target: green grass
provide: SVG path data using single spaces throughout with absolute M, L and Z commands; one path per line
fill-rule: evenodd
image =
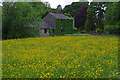
M 32 38 L 20 39 L 16 39 L 6 40 L 2 41 L 2 48 L 3 52 L 2 53 L 2 77 L 5 78 L 69 78 L 91 78 L 89 77 L 96 78 L 117 78 L 118 70 L 118 36 L 57 36 L 55 37 L 48 37 Z
M 90 36 L 90 34 L 81 34 L 78 33 L 74 34 L 65 34 L 68 36 Z

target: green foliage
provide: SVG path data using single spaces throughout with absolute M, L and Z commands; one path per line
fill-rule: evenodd
M 56 19 L 56 26 L 55 31 L 55 35 L 61 35 L 61 28 L 62 26 L 61 19 Z
M 51 11 L 50 4 L 48 2 L 42 3 L 44 2 L 30 2 L 31 6 L 37 11 L 36 13 L 39 19 L 43 18 L 45 15 L 47 13 Z
M 104 28 L 104 23 L 103 22 L 98 24 L 97 24 L 95 28 L 98 29 L 99 28 L 103 30 Z
M 40 1 L 41 5 L 39 3 L 35 3 L 21 2 L 4 2 L 3 5 L 3 12 L 2 19 L 3 17 L 2 22 L 3 22 L 2 27 L 2 38 L 4 39 L 19 38 L 34 37 L 39 35 L 38 28 L 37 26 L 36 28 L 31 26 L 31 25 L 33 21 L 41 21 L 42 16 L 47 10 L 46 8 L 45 10 L 45 5 L 41 2 Z M 39 11 L 38 9 L 39 6 Z
M 63 14 L 63 10 L 53 9 L 49 12 L 56 13 L 58 13 Z
M 87 19 L 85 23 L 85 30 L 88 32 L 93 31 L 95 27 L 94 23 L 93 25 L 92 22 L 93 24 L 92 20 Z
M 73 31 L 73 18 L 69 18 L 65 19 L 67 18 L 62 19 L 58 19 L 57 17 L 56 22 L 55 34 L 58 35 L 71 34 Z
M 54 36 L 53 29 L 49 29 L 50 36 Z
M 0 7 L 0 41 L 2 38 L 2 7 Z
M 77 13 L 82 5 L 84 4 L 88 4 L 88 2 L 74 2 L 70 5 L 66 5 L 64 9 L 63 10 L 68 13 L 73 12 L 73 13 Z
M 120 21 L 115 24 L 118 26 L 120 26 Z
M 71 14 L 65 13 L 63 14 L 65 15 L 72 18 Z
M 73 30 L 79 30 L 74 26 L 73 26 Z
M 96 33 L 102 33 L 102 29 L 98 28 L 97 30 L 96 28 Z
M 85 24 L 85 30 L 88 32 L 92 30 L 92 29 L 95 25 L 94 24 L 94 20 L 93 22 L 94 18 L 93 20 L 94 12 L 94 8 L 92 8 L 92 3 L 89 7 L 88 5 L 87 13 L 86 17 L 87 17 Z
M 55 78 L 55 79 L 52 80 L 57 80 L 57 79 L 57 78 L 66 78 L 79 78 L 77 77 L 84 78 L 104 78 L 113 78 L 117 80 L 117 76 L 119 75 L 119 66 L 118 59 L 119 55 L 118 48 L 119 50 L 118 44 L 120 44 L 118 37 L 119 36 L 91 36 L 88 34 L 77 34 L 72 36 L 52 37 L 46 37 L 32 38 L 18 39 L 14 39 L 1 41 L 2 43 L 2 80 L 7 80 L 6 78 Z M 58 79 L 58 80 L 63 80 L 62 79 Z M 15 79 L 10 79 L 13 80 Z
M 30 25 L 29 25 L 31 21 L 35 21 L 33 20 L 37 19 L 37 15 L 35 13 L 37 12 L 31 7 L 32 6 L 28 3 L 19 2 L 21 3 L 16 2 L 18 3 L 3 3 L 3 20 L 2 18 L 3 25 L 3 29 L 2 27 L 3 33 L 2 31 L 3 36 L 2 34 L 3 39 L 18 38 L 31 37 L 35 36 L 35 33 L 32 32 L 36 32 L 35 29 L 30 28 Z
M 87 30 L 88 31 L 94 31 L 99 28 L 103 29 L 104 28 L 103 21 L 104 15 L 103 17 L 104 12 L 104 8 L 107 6 L 104 4 L 109 4 L 106 2 L 91 2 L 91 3 L 88 8 L 87 11 L 87 21 L 86 19 L 87 23 L 86 21 L 87 24 L 85 24 L 89 26 L 87 26 L 86 26 Z M 87 27 L 89 27 L 90 30 L 88 30 L 88 28 Z M 88 22 L 89 21 L 91 22 Z M 88 24 L 88 23 L 89 23 L 90 24 Z
M 50 4 L 50 3 L 45 1 L 44 4 L 45 4 L 47 8 L 51 9 Z
M 108 25 L 104 26 L 104 32 L 107 33 L 114 34 L 112 33 L 116 34 L 120 33 L 120 26 L 116 25 Z
M 105 13 L 104 18 L 104 24 L 107 25 L 116 25 L 120 20 L 120 3 L 113 3 L 110 5 L 108 5 L 108 7 Z
M 58 5 L 56 9 L 58 10 L 62 10 L 62 6 L 60 5 Z
M 104 26 L 105 24 L 104 28 L 104 32 L 107 33 L 115 33 L 115 34 L 120 32 L 119 29 L 120 31 L 120 3 L 113 3 L 110 5 L 108 5 L 108 7 L 105 13 L 104 18 Z

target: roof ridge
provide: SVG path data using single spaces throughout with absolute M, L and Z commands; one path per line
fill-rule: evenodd
M 54 13 L 50 12 L 49 15 L 50 13 L 53 17 L 58 18 L 71 18 L 63 14 L 59 13 Z

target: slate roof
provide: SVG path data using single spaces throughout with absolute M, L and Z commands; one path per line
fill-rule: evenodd
M 70 17 L 63 15 L 65 14 L 52 13 L 48 13 L 44 19 L 43 18 L 43 22 L 35 21 L 34 21 L 31 23 L 32 27 L 36 27 L 38 24 L 39 28 L 43 28 L 47 29 L 52 28 L 53 30 L 56 26 L 56 18 L 61 18 L 59 19 L 68 18 Z
M 44 28 L 47 29 L 51 28 L 55 28 L 55 26 L 51 24 L 48 23 L 48 22 L 44 22 L 42 23 L 40 28 Z
M 64 15 L 64 14 L 52 13 L 48 13 L 50 14 L 56 18 L 61 18 L 59 19 L 68 18 L 70 17 Z

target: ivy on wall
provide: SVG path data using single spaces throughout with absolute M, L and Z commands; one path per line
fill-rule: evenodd
M 49 29 L 50 36 L 54 36 L 53 29 Z
M 56 18 L 56 26 L 55 31 L 55 35 L 62 35 L 61 32 L 62 23 L 61 25 L 61 19 Z
M 73 18 L 66 18 L 62 19 L 56 18 L 56 27 L 54 31 L 55 35 L 61 35 L 68 34 L 72 34 L 73 32 Z M 50 35 L 52 36 L 53 35 L 53 31 L 50 31 Z
M 49 29 L 50 36 L 54 36 L 54 34 L 57 35 L 72 34 L 73 32 L 73 18 L 66 18 L 62 19 L 56 18 L 56 29 L 55 27 L 54 32 L 53 34 L 53 29 Z

